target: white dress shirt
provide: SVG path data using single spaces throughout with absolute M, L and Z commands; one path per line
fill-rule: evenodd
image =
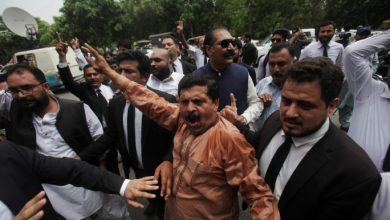
M 256 131 L 262 128 L 265 122 L 271 114 L 278 110 L 279 110 L 281 99 L 281 91 L 278 86 L 275 85 L 272 80 L 273 80 L 271 76 L 269 76 L 265 78 L 259 81 L 259 82 L 256 86 L 256 92 L 259 97 L 262 94 L 267 93 L 271 95 L 272 97 L 272 101 L 270 105 L 268 106 L 264 106 L 264 108 L 259 118 L 257 118 L 253 125 L 254 130 Z
M 197 47 L 196 47 L 192 45 L 188 45 L 188 49 L 187 50 L 190 56 L 194 58 L 197 68 L 198 69 L 203 66 L 205 65 L 204 60 L 205 56 L 202 50 Z M 208 60 L 207 56 L 206 59 Z
M 103 194 L 99 192 L 88 190 L 81 187 L 76 187 L 70 184 L 62 186 L 58 186 L 49 184 L 42 184 L 43 187 L 55 211 L 67 219 L 82 219 L 88 217 L 96 212 L 103 206 Z M 73 158 L 77 155 L 64 140 L 58 131 L 55 124 L 56 120 L 57 113 L 48 113 L 42 118 L 37 115 L 33 114 L 33 123 L 36 133 L 36 142 L 38 146 L 36 151 L 41 154 L 54 157 L 69 157 Z M 88 105 L 84 104 L 84 108 L 88 127 L 92 137 L 95 140 L 103 134 L 103 130 L 98 118 L 93 112 Z
M 174 72 L 181 73 L 179 74 L 184 74 L 182 63 L 179 58 L 176 58 L 176 59 L 173 63 Z
M 134 108 L 135 113 L 134 124 L 135 138 L 135 142 L 137 158 L 139 163 L 139 167 L 137 168 L 143 169 L 142 152 L 142 120 L 143 114 L 138 108 Z M 130 104 L 127 100 L 126 102 L 123 113 L 123 125 L 125 140 L 126 147 L 129 154 L 130 154 L 128 142 L 128 110 L 130 106 Z
M 389 220 L 390 218 L 390 211 L 389 206 L 390 208 L 390 172 L 384 172 L 386 173 L 381 173 L 382 181 L 376 197 L 372 206 L 371 211 L 364 219 L 365 220 Z
M 42 184 L 51 203 L 55 211 L 67 219 L 82 219 L 88 217 L 93 214 L 102 207 L 104 194 L 99 192 L 89 190 L 79 187 L 75 187 L 72 185 L 58 186 L 47 184 Z M 33 117 L 33 125 L 36 132 L 36 142 L 38 146 L 37 152 L 46 155 L 56 157 L 73 157 L 77 154 L 67 145 L 55 126 L 57 113 L 48 113 L 42 118 L 34 114 Z M 103 129 L 97 117 L 93 112 L 88 105 L 84 104 L 84 110 L 85 112 L 87 125 L 92 138 L 95 140 L 99 138 L 103 133 Z M 0 111 L 7 112 L 9 113 L 13 98 L 4 90 L 0 90 Z M 121 187 L 120 194 L 123 196 L 129 180 L 125 180 Z
M 330 123 L 328 118 L 323 125 L 315 132 L 307 136 L 303 137 L 292 137 L 293 142 L 286 160 L 285 160 L 276 180 L 273 194 L 278 201 L 288 181 L 295 170 L 299 164 L 305 156 L 312 148 L 325 134 L 328 131 Z M 269 143 L 265 149 L 260 159 L 259 164 L 261 175 L 264 179 L 271 161 L 279 147 L 281 146 L 285 139 L 285 134 L 283 130 L 279 130 L 274 136 Z
M 114 94 L 112 90 L 109 86 L 102 84 L 101 84 L 99 88 L 98 88 L 105 99 L 106 99 L 107 103 L 109 103 L 109 101 L 113 98 Z
M 3 220 L 10 220 L 14 219 L 14 216 L 7 206 L 2 202 L 0 200 L 0 219 Z
M 270 76 L 269 65 L 268 61 L 265 68 L 265 73 L 264 71 L 264 67 L 265 57 L 268 55 L 265 55 L 261 57 L 259 61 L 258 70 L 256 74 L 256 78 L 257 82 L 258 82 L 266 77 Z
M 102 84 L 101 84 L 99 88 L 95 90 L 97 96 L 98 94 L 97 90 L 100 90 L 100 92 L 103 96 L 108 104 L 112 97 L 113 99 L 114 94 L 112 90 L 109 86 Z M 103 113 L 102 118 L 102 124 L 103 128 L 106 128 L 107 126 L 107 120 Z
M 178 92 L 178 85 L 180 81 L 184 76 L 184 75 L 177 72 L 172 72 L 172 74 L 170 76 L 163 80 L 162 81 L 156 77 L 152 74 L 150 76 L 147 82 L 147 86 L 151 87 L 151 88 L 165 92 L 174 96 L 177 96 Z
M 343 67 L 342 61 L 342 57 L 343 51 L 344 49 L 342 44 L 332 41 L 330 41 L 328 45 L 328 51 L 327 49 L 328 54 L 328 58 L 330 58 L 333 62 L 333 63 L 337 65 L 341 68 Z M 323 51 L 324 49 L 322 44 L 318 41 L 314 41 L 304 48 L 301 53 L 299 60 L 300 60 L 307 57 L 322 57 L 323 55 Z
M 390 143 L 390 89 L 386 82 L 379 81 L 372 78 L 372 70 L 370 67 L 369 57 L 374 53 L 390 47 L 390 31 L 386 31 L 381 34 L 357 42 L 347 47 L 344 54 L 344 64 L 345 74 L 352 94 L 354 98 L 354 111 L 352 115 L 350 126 L 348 133 L 351 138 L 356 142 L 365 150 L 380 172 L 382 172 L 383 161 Z
M 247 109 L 240 115 L 245 118 L 246 124 L 252 124 L 261 114 L 263 110 L 263 104 L 260 100 L 256 93 L 256 89 L 255 88 L 252 80 L 248 73 L 248 77 L 247 102 L 248 106 Z

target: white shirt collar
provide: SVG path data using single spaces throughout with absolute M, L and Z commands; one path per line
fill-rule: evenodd
M 321 127 L 315 132 L 307 136 L 301 137 L 292 137 L 293 145 L 294 146 L 297 148 L 307 145 L 314 146 L 314 144 L 320 140 L 326 133 L 328 130 L 330 125 L 329 118 L 327 118 Z M 284 139 L 286 135 L 282 129 L 281 135 Z

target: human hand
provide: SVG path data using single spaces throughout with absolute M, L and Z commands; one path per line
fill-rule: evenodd
M 139 203 L 133 200 L 136 198 L 155 198 L 155 195 L 150 193 L 145 192 L 145 191 L 149 191 L 158 190 L 158 185 L 157 187 L 158 182 L 156 179 L 155 181 L 153 176 L 149 176 L 139 179 L 134 179 L 129 182 L 126 187 L 125 191 L 124 196 L 127 201 L 128 204 L 136 208 L 143 208 L 144 206 L 140 203 Z
M 178 22 L 177 20 L 177 32 L 179 35 L 183 34 L 183 22 L 179 20 Z
M 72 38 L 70 42 L 71 46 L 74 50 L 77 49 L 79 49 L 80 48 L 79 43 L 79 41 L 77 37 L 73 37 L 75 38 Z
M 41 191 L 32 199 L 27 202 L 26 204 L 14 219 L 15 220 L 37 220 L 42 218 L 44 214 L 43 210 L 42 209 L 44 205 L 45 205 L 47 201 L 44 197 L 46 192 L 42 191 Z
M 157 181 L 160 177 L 161 179 L 161 192 L 160 194 L 162 198 L 163 196 L 165 200 L 167 200 L 171 194 L 172 180 L 173 172 L 172 163 L 169 161 L 163 161 L 156 169 L 154 175 L 154 177 Z
M 66 56 L 68 49 L 68 44 L 62 41 L 61 36 L 59 32 L 56 32 L 56 50 L 59 55 L 60 62 L 62 63 L 66 63 Z
M 234 94 L 232 93 L 230 93 L 231 104 L 226 106 L 222 109 L 220 113 L 224 117 L 233 124 L 237 122 L 237 121 L 241 123 L 245 123 L 245 121 L 244 117 L 237 114 L 236 100 Z
M 107 74 L 111 69 L 111 68 L 102 55 L 99 54 L 93 47 L 86 43 L 85 43 L 83 47 L 89 54 L 86 57 L 87 60 L 97 72 Z
M 78 155 L 77 154 L 74 158 L 74 159 L 79 160 L 81 160 L 80 156 Z
M 268 93 L 263 93 L 259 95 L 259 98 L 262 103 L 263 101 L 263 105 L 265 106 L 267 106 L 271 105 L 272 101 L 273 101 L 272 99 L 272 95 Z

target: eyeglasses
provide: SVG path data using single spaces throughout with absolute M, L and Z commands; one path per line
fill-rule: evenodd
M 12 95 L 18 94 L 20 92 L 24 95 L 31 95 L 33 92 L 34 88 L 35 88 L 40 85 L 41 85 L 45 83 L 40 83 L 36 85 L 24 85 L 18 88 L 8 88 L 6 91 L 6 92 L 11 94 Z
M 237 46 L 236 45 L 235 39 L 225 39 L 223 40 L 218 43 L 215 43 L 221 46 L 222 48 L 226 48 L 230 45 L 228 44 L 232 44 L 233 47 Z
M 280 38 L 273 38 L 272 37 L 271 42 L 275 43 L 274 42 L 278 43 L 282 42 L 282 39 Z

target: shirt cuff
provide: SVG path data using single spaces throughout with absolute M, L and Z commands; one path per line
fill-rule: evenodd
M 120 195 L 123 196 L 124 196 L 125 192 L 126 189 L 128 184 L 131 180 L 127 179 L 125 179 L 121 187 L 120 191 Z
M 68 63 L 66 62 L 64 63 L 59 63 L 58 66 L 60 68 L 64 68 L 68 67 Z

